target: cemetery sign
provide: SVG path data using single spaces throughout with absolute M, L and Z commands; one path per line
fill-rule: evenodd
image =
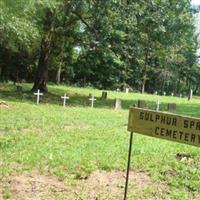
M 158 112 L 150 110 L 138 108 L 131 108 L 129 114 L 128 131 L 143 134 L 148 136 L 155 137 L 159 138 L 187 144 L 200 147 L 200 119 L 196 118 L 181 116 L 173 114 L 162 112 Z
M 160 112 L 146 109 L 133 107 L 129 111 L 128 130 L 131 133 L 130 136 L 129 148 L 128 159 L 126 175 L 126 179 L 124 195 L 124 200 L 127 200 L 128 185 L 130 168 L 131 156 L 132 147 L 133 133 L 134 132 L 153 137 L 164 139 L 187 144 L 200 147 L 200 119 L 191 117 L 182 116 L 174 114 L 164 112 Z

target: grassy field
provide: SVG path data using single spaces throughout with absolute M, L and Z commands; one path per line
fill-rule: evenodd
M 30 91 L 31 85 L 23 84 L 23 94 L 17 94 L 14 84 L 0 84 L 0 101 L 8 103 L 8 108 L 1 106 L 0 111 L 0 199 L 67 199 L 71 200 L 92 199 L 123 199 L 124 185 L 128 151 L 129 135 L 127 131 L 128 111 L 129 107 L 136 103 L 139 98 L 147 101 L 147 108 L 155 109 L 155 103 L 158 98 L 162 101 L 161 110 L 166 111 L 167 103 L 177 103 L 176 113 L 192 116 L 200 117 L 200 100 L 197 96 L 190 102 L 185 98 L 156 96 L 136 93 L 127 94 L 108 91 L 108 100 L 100 101 L 102 91 L 90 88 L 80 88 L 65 86 L 49 86 L 49 94 L 44 95 L 40 105 L 35 105 L 35 98 Z M 134 134 L 129 193 L 129 199 L 178 199 L 182 200 L 193 199 L 200 199 L 200 152 L 199 148 Z M 116 112 L 113 108 L 114 100 L 117 96 L 122 99 L 122 110 Z M 63 108 L 60 96 L 66 92 L 70 97 L 68 107 Z M 89 107 L 88 98 L 90 92 L 97 98 L 94 109 Z

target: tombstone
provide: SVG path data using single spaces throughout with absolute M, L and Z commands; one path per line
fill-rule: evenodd
M 156 111 L 159 111 L 160 110 L 160 106 L 161 102 L 160 100 L 157 100 L 156 105 Z
M 166 92 L 163 92 L 163 95 L 166 96 Z
M 37 96 L 37 106 L 39 104 L 40 100 L 40 96 L 42 96 L 44 94 L 39 92 L 41 91 L 38 89 L 37 93 L 35 93 L 33 94 Z
M 126 93 L 129 93 L 129 88 L 126 88 Z
M 117 98 L 115 100 L 115 105 L 114 103 L 115 110 L 120 110 L 121 108 L 121 99 Z
M 16 92 L 19 94 L 23 93 L 22 92 L 22 86 L 17 84 L 16 85 Z
M 175 111 L 176 109 L 176 104 L 174 103 L 168 103 L 168 111 Z
M 119 92 L 120 92 L 120 89 L 118 87 L 116 91 Z
M 172 98 L 174 95 L 173 91 L 171 94 Z
M 192 100 L 193 94 L 193 90 L 191 88 L 189 92 L 188 100 Z
M 66 95 L 66 92 L 63 97 L 62 95 L 61 97 L 63 100 L 63 107 L 67 106 L 66 105 L 66 100 L 70 98 Z
M 94 101 L 96 101 L 96 100 L 93 95 L 90 99 L 89 97 L 89 101 L 91 101 L 91 108 L 95 107 L 94 106 Z
M 102 92 L 101 100 L 106 100 L 107 98 L 107 92 L 105 91 Z
M 146 106 L 146 102 L 143 100 L 138 100 L 138 102 L 137 107 L 141 108 L 145 108 Z

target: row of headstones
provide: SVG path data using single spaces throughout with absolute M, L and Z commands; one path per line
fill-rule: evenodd
M 117 110 L 121 109 L 121 99 L 117 98 L 115 100 L 114 106 L 115 110 Z M 138 101 L 137 105 L 133 105 L 138 107 L 141 108 L 145 108 L 146 106 L 146 102 L 143 100 L 138 100 Z M 94 103 L 96 100 L 94 96 L 91 95 L 93 94 L 89 94 L 89 101 L 91 101 L 91 105 L 92 109 L 94 107 Z M 37 102 L 35 103 L 39 104 L 40 100 L 40 96 L 44 95 L 43 94 L 42 92 L 41 94 L 39 89 L 36 94 L 35 92 L 34 95 L 38 96 L 37 97 Z M 176 104 L 172 103 L 169 103 L 168 106 L 168 110 L 173 111 L 171 110 L 176 110 Z M 69 99 L 69 95 L 68 97 L 66 94 L 65 92 L 64 96 L 61 96 L 61 99 L 63 99 L 63 105 L 65 108 L 66 104 L 66 100 Z M 155 110 L 158 111 L 160 110 L 160 106 L 161 102 L 159 99 L 156 103 L 156 106 Z M 102 92 L 102 96 L 101 98 L 102 100 L 106 100 L 107 98 L 107 92 Z
M 133 105 L 136 107 L 142 108 L 146 108 L 146 102 L 143 100 L 138 100 L 138 101 L 137 105 Z M 174 103 L 168 103 L 167 106 L 167 110 L 170 111 L 175 111 L 176 109 L 176 104 Z M 160 110 L 160 106 L 162 102 L 159 100 L 157 100 L 155 110 L 158 111 Z
M 191 100 L 193 95 L 193 91 L 194 90 L 190 89 L 188 97 L 188 100 Z M 181 98 L 185 96 L 185 94 L 184 96 L 181 92 L 179 95 L 180 99 Z M 171 93 L 171 97 L 174 97 L 175 96 L 173 92 Z M 155 90 L 154 95 L 158 95 L 158 92 L 156 91 Z M 163 96 L 166 96 L 166 92 L 163 92 Z

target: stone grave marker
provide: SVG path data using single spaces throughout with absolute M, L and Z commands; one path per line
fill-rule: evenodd
M 129 93 L 129 88 L 126 88 L 126 93 Z
M 115 105 L 114 103 L 115 110 L 120 110 L 121 108 L 121 99 L 117 98 L 115 100 Z
M 146 102 L 143 100 L 138 100 L 138 102 L 137 107 L 141 108 L 145 108 L 146 106 Z
M 37 96 L 37 103 L 36 101 L 37 105 L 38 105 L 40 101 L 40 96 L 42 96 L 44 94 L 39 92 L 41 91 L 38 89 L 37 93 L 35 93 L 33 94 Z
M 63 107 L 67 106 L 66 105 L 66 100 L 70 98 L 66 95 L 66 92 L 63 97 L 62 95 L 61 98 L 62 100 L 63 98 Z
M 163 95 L 166 96 L 166 92 L 163 92 Z
M 96 100 L 93 95 L 90 99 L 89 97 L 89 101 L 91 101 L 91 108 L 95 107 L 94 106 L 94 101 L 96 101 Z
M 168 103 L 168 107 L 167 105 L 168 111 L 175 111 L 176 109 L 176 104 L 174 103 Z
M 118 87 L 116 91 L 119 92 L 120 92 L 120 89 Z
M 172 98 L 174 95 L 173 91 L 171 94 Z
M 157 100 L 156 105 L 156 111 L 159 111 L 160 110 L 160 106 L 161 102 L 160 100 Z
M 107 100 L 107 92 L 105 91 L 102 92 L 101 100 Z
M 22 86 L 18 84 L 16 84 L 16 92 L 19 94 L 23 93 L 22 92 Z

